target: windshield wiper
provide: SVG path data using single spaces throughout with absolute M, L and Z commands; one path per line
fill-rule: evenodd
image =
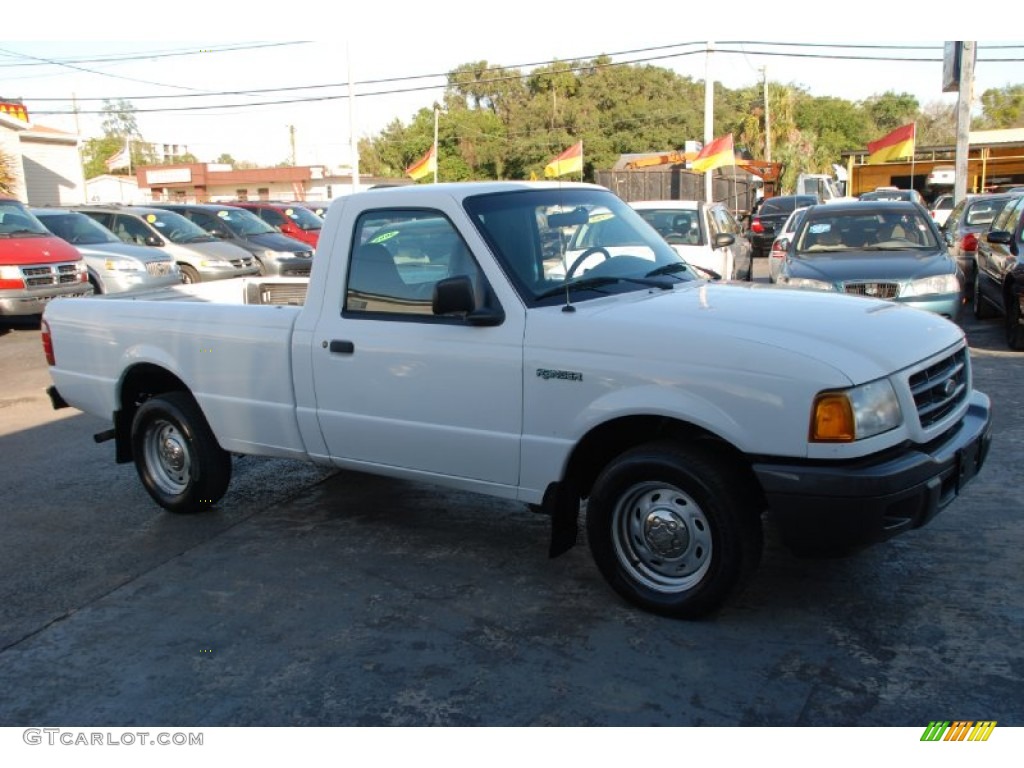
M 650 279 L 646 276 L 642 277 L 612 276 L 601 276 L 575 280 L 550 288 L 537 295 L 536 299 L 542 299 L 579 289 L 594 289 L 621 282 L 629 282 L 646 286 L 658 288 L 664 290 L 672 290 L 673 284 L 654 279 Z
M 693 266 L 685 262 L 672 262 L 656 268 L 646 273 L 644 276 L 648 278 L 665 275 L 673 275 L 679 272 L 688 271 L 693 271 Z

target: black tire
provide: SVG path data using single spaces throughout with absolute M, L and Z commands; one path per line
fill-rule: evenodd
M 131 440 L 136 469 L 147 492 L 162 507 L 174 513 L 193 513 L 208 509 L 222 498 L 227 489 L 231 474 L 231 456 L 219 446 L 195 400 L 185 392 L 169 392 L 145 401 L 136 412 L 132 425 Z
M 712 450 L 662 441 L 632 449 L 608 464 L 596 481 L 587 504 L 587 528 L 589 544 L 597 566 L 610 585 L 627 600 L 647 610 L 676 618 L 695 619 L 716 610 L 744 585 L 759 564 L 764 542 L 760 514 L 751 480 Z
M 1024 319 L 1021 315 L 1020 297 L 1010 289 L 1006 298 L 1005 303 L 1006 342 L 1010 349 L 1017 351 L 1024 351 Z
M 980 289 L 980 276 L 976 270 L 974 278 L 974 284 L 972 300 L 972 307 L 975 318 L 981 320 L 991 319 L 997 315 L 997 311 L 992 305 L 985 300 Z
M 201 282 L 201 278 L 197 270 L 189 265 L 181 264 L 179 267 L 181 275 L 182 283 L 187 284 L 193 284 Z

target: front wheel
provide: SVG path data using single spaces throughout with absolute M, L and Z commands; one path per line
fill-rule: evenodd
M 1024 350 L 1024 318 L 1021 311 L 1021 298 L 1011 288 L 1006 299 L 1005 326 L 1007 344 L 1010 349 L 1018 351 Z
M 133 420 L 131 437 L 134 460 L 138 474 L 146 490 L 159 505 L 174 513 L 190 513 L 207 509 L 222 498 L 230 481 L 231 469 L 231 455 L 219 446 L 200 409 L 191 396 L 183 392 L 169 392 L 145 401 L 139 408 Z
M 972 301 L 972 307 L 975 318 L 981 320 L 990 319 L 996 316 L 997 312 L 984 298 L 980 289 L 980 276 L 977 270 L 974 277 L 974 283 Z
M 599 570 L 612 587 L 628 601 L 653 612 L 678 618 L 696 618 L 716 610 L 747 581 L 759 563 L 763 544 L 760 513 L 750 480 L 714 454 L 674 443 L 655 443 L 633 449 L 614 460 L 600 475 L 592 490 L 587 508 L 587 529 L 591 550 Z

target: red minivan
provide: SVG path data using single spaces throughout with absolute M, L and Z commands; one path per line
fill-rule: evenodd
M 94 291 L 88 280 L 88 272 L 85 262 L 77 249 L 52 233 L 18 200 L 0 197 L 0 317 L 41 315 L 47 302 L 53 298 L 92 295 Z
M 288 236 L 315 247 L 324 221 L 302 204 L 267 202 L 237 201 L 228 204 L 244 208 L 252 212 L 269 224 Z

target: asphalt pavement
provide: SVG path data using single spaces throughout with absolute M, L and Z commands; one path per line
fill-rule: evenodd
M 177 516 L 160 511 L 145 494 L 131 465 L 114 465 L 112 443 L 95 444 L 91 436 L 108 425 L 73 410 L 53 411 L 43 393 L 49 382 L 35 328 L 0 328 L 0 685 L 0 726 L 392 726 L 925 726 L 932 720 L 996 720 L 1002 725 L 1024 725 L 1024 592 L 1021 582 L 1024 527 L 1019 486 L 1024 455 L 1024 356 L 1006 350 L 998 321 L 977 322 L 968 313 L 962 322 L 970 340 L 976 388 L 989 393 L 996 408 L 992 452 L 980 476 L 928 526 L 844 559 L 800 560 L 781 547 L 770 528 L 761 567 L 750 587 L 712 619 L 689 623 L 652 616 L 625 603 L 602 581 L 584 543 L 554 561 L 547 558 L 548 521 L 520 504 L 420 484 L 335 471 L 283 460 L 240 458 L 225 500 L 207 515 Z

